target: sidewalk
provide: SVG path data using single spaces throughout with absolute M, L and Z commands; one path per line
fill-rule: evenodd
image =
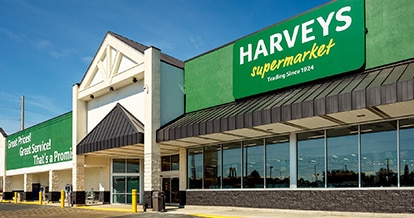
M 312 218 L 321 218 L 319 217 L 328 218 L 338 217 L 345 218 L 365 217 L 376 218 L 407 218 L 411 217 L 414 218 L 414 214 L 383 213 L 373 213 L 351 212 L 325 211 L 295 210 L 272 209 L 252 208 L 227 207 L 217 206 L 197 206 L 187 205 L 183 208 L 168 206 L 166 208 L 167 212 L 161 212 L 161 213 L 182 214 L 201 217 L 212 218 L 279 218 L 301 218 L 305 217 Z M 131 205 L 115 205 L 110 204 L 106 205 L 84 206 L 77 207 L 81 208 L 97 210 L 113 210 L 125 212 L 131 211 Z M 152 208 L 147 209 L 147 212 L 142 212 L 142 205 L 138 205 L 137 209 L 138 213 L 160 213 L 152 211 Z
M 229 207 L 217 206 L 197 206 L 187 205 L 183 208 L 179 208 L 175 206 L 166 206 L 166 212 L 155 212 L 149 207 L 146 212 L 143 212 L 142 205 L 137 205 L 137 213 L 156 213 L 179 214 L 210 218 L 283 218 L 301 218 L 305 217 L 310 218 L 332 218 L 336 217 L 347 218 L 363 217 L 378 218 L 407 218 L 411 217 L 414 218 L 414 214 L 384 213 L 373 213 L 351 212 L 325 211 L 297 210 L 272 209 L 254 208 Z M 113 204 L 103 204 L 105 205 L 76 206 L 76 208 L 93 210 L 110 211 L 117 211 L 121 212 L 132 213 L 132 209 L 131 205 Z M 45 203 L 44 205 L 60 207 L 60 203 Z M 18 204 L 38 204 L 38 202 L 21 202 Z M 12 201 L 2 201 L 13 203 Z

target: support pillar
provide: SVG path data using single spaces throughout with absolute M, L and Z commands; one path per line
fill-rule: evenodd
M 151 199 L 152 191 L 157 190 L 161 190 L 161 177 L 160 179 L 161 165 L 160 146 L 156 141 L 156 131 L 160 126 L 160 64 L 161 66 L 160 57 L 160 50 L 154 47 L 149 47 L 144 53 L 145 62 L 144 77 L 144 88 L 145 95 L 144 100 L 145 108 L 144 115 L 145 113 L 144 126 L 145 130 L 144 145 L 144 204 L 146 204 L 150 207 L 152 207 Z
M 61 190 L 59 188 L 59 171 L 57 171 L 49 170 L 49 188 L 48 192 L 47 199 L 43 199 L 50 201 L 55 202 L 59 201 L 60 197 L 60 192 Z
M 72 184 L 73 192 L 71 197 L 72 201 L 70 204 L 75 204 L 80 205 L 85 204 L 85 196 L 86 196 L 84 184 L 85 176 L 85 172 L 84 168 L 85 162 L 85 157 L 82 155 L 77 155 L 77 145 L 83 138 L 87 133 L 87 107 L 86 102 L 79 99 L 79 84 L 75 84 L 72 88 L 73 97 L 72 102 L 72 149 L 73 153 L 72 166 Z
M 20 200 L 32 200 L 33 198 L 33 194 L 39 194 L 37 193 L 33 193 L 32 187 L 33 179 L 33 175 L 31 174 L 24 173 L 24 195 L 23 193 Z
M 13 186 L 13 182 L 12 177 L 8 176 L 4 176 L 3 179 L 3 185 L 4 183 L 3 190 L 3 200 L 12 200 L 13 198 L 13 192 L 12 194 Z
M 3 181 L 4 186 L 3 188 L 3 192 L 10 192 L 12 191 L 12 187 L 13 183 L 12 178 L 9 176 L 4 176 Z
M 72 200 L 71 204 L 81 205 L 85 204 L 85 199 L 86 195 L 85 190 L 85 166 L 84 168 L 85 162 L 85 156 L 83 155 L 77 155 L 76 157 L 76 161 L 73 168 L 72 175 L 72 183 L 73 190 L 71 198 Z
M 296 133 L 292 132 L 290 134 L 290 175 L 290 188 L 297 188 L 297 140 Z
M 54 188 L 57 187 L 57 183 L 58 177 L 56 173 L 54 172 L 56 171 L 50 170 L 49 171 L 49 192 L 55 191 L 54 190 Z
M 185 204 L 186 206 L 186 198 L 187 180 L 188 182 L 187 175 L 187 152 L 186 148 L 180 148 L 179 153 L 180 168 L 179 171 L 179 205 L 180 207 L 184 207 Z
M 30 174 L 24 173 L 24 192 L 31 192 L 32 190 L 33 176 Z

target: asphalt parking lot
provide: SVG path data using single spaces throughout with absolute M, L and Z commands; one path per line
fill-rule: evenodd
M 369 218 L 414 218 L 414 214 L 402 213 L 382 213 L 360 212 L 321 211 L 299 210 L 269 209 L 233 207 L 207 206 L 194 206 L 186 205 L 184 209 L 170 206 L 166 208 L 167 212 L 155 212 L 151 209 L 144 212 L 138 208 L 138 213 L 132 213 L 131 205 L 114 205 L 110 204 L 104 205 L 80 206 L 76 207 L 61 208 L 59 204 L 38 205 L 36 202 L 26 202 L 15 204 L 11 202 L 6 203 L 4 202 L 0 204 L 0 217 L 54 217 L 65 218 L 74 217 L 78 218 L 95 217 L 111 217 L 124 218 L 142 217 L 161 218 L 165 217 L 170 218 L 189 218 L 193 217 L 216 218 L 301 218 L 305 217 L 314 218 L 332 218 L 336 217 L 345 218 Z
M 107 210 L 95 210 L 79 208 L 61 208 L 57 206 L 38 205 L 24 204 L 0 203 L 0 217 L 6 217 L 10 218 L 19 217 L 31 217 L 35 218 L 39 217 L 49 217 L 70 218 L 77 217 L 75 218 L 98 217 L 106 218 L 113 217 L 121 218 L 144 217 L 152 217 L 157 218 L 166 217 L 170 218 L 189 217 L 194 217 L 194 216 L 179 214 L 161 213 L 145 212 L 147 213 L 140 212 L 136 213 L 115 211 Z

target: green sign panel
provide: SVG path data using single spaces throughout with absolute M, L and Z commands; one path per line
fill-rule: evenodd
M 14 134 L 7 137 L 6 142 L 6 169 L 9 170 L 18 169 L 28 167 L 44 165 L 68 161 L 72 161 L 72 113 L 68 113 Z
M 365 64 L 365 27 L 364 0 L 338 0 L 312 11 L 271 27 L 235 42 L 233 49 L 233 94 L 235 98 L 240 98 L 286 87 L 354 70 L 360 69 Z

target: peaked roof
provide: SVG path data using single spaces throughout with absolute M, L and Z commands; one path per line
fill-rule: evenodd
M 96 59 L 100 49 L 104 44 L 105 40 L 105 38 L 109 35 L 119 40 L 140 53 L 143 54 L 145 50 L 151 47 L 152 46 L 147 46 L 120 35 L 110 31 L 108 31 L 105 36 L 103 41 L 101 43 L 93 59 L 93 60 Z M 161 61 L 179 68 L 184 69 L 184 62 L 161 52 L 160 57 Z M 84 80 L 88 72 L 92 66 L 92 61 L 85 73 L 80 83 L 81 85 Z
M 117 104 L 101 121 L 77 146 L 77 154 L 81 154 L 115 148 L 119 148 L 125 146 L 136 144 L 144 144 L 144 125 L 119 103 Z
M 7 135 L 5 131 L 1 128 L 0 129 L 0 133 L 5 137 L 7 137 Z
M 144 53 L 145 50 L 151 47 L 152 46 L 147 46 L 132 40 L 128 38 L 122 36 L 110 31 L 109 30 L 107 34 L 111 35 L 128 45 L 138 51 L 142 53 Z M 173 57 L 168 55 L 161 52 L 161 61 L 172 65 L 182 69 L 184 68 L 184 64 L 183 61 L 181 61 Z

